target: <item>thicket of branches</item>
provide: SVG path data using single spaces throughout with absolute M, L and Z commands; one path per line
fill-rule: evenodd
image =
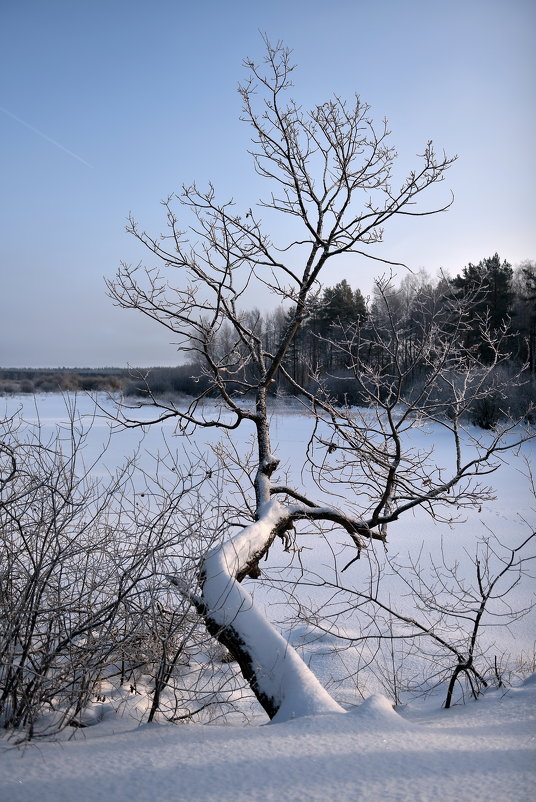
M 193 716 L 210 721 L 231 708 L 239 686 L 232 665 L 215 673 L 211 667 L 218 655 L 189 605 L 172 594 L 165 574 L 179 570 L 185 582 L 194 582 L 198 560 L 218 537 L 224 516 L 217 469 L 210 471 L 205 457 L 190 450 L 188 457 L 166 448 L 152 460 L 139 464 L 135 455 L 111 473 L 105 464 L 106 450 L 90 459 L 92 432 L 79 418 L 75 407 L 69 408 L 70 424 L 47 434 L 40 425 L 22 419 L 18 413 L 0 421 L 0 726 L 27 738 L 56 731 L 66 726 L 83 727 L 123 704 L 143 721 L 158 718 L 176 722 Z

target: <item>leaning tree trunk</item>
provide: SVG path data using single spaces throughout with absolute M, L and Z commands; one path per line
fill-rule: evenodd
M 245 528 L 237 535 L 209 551 L 202 563 L 201 574 L 202 593 L 196 605 L 204 617 L 208 631 L 228 648 L 237 661 L 245 678 L 270 718 L 281 721 L 305 715 L 332 712 L 344 712 L 343 708 L 331 697 L 297 653 L 256 607 L 251 596 L 238 580 L 254 571 L 259 559 L 276 537 L 288 528 L 291 519 L 288 509 L 273 499 L 265 506 L 259 519 Z

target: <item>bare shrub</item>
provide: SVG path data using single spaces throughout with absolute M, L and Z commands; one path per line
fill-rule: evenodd
M 218 535 L 218 507 L 212 500 L 217 491 L 215 480 L 207 481 L 207 464 L 191 455 L 189 461 L 170 452 L 156 458 L 150 471 L 144 471 L 131 460 L 104 480 L 93 478 L 97 463 L 84 464 L 84 451 L 88 430 L 81 426 L 72 407 L 69 426 L 50 436 L 15 415 L 0 421 L 0 721 L 4 727 L 29 737 L 81 722 L 85 710 L 102 692 L 103 682 L 134 687 L 142 681 L 147 700 L 144 714 L 152 719 L 163 709 L 167 718 L 190 716 L 214 703 L 221 678 L 210 672 L 211 682 L 207 682 L 206 666 L 191 668 L 191 653 L 199 654 L 207 640 L 189 610 L 188 602 L 170 604 L 170 590 L 165 575 L 171 571 L 181 575 L 186 586 L 193 581 L 200 556 Z

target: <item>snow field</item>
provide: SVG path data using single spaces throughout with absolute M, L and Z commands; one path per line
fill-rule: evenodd
M 134 725 L 129 721 L 111 716 L 94 727 L 76 731 L 70 740 L 40 742 L 19 748 L 6 747 L 0 755 L 0 797 L 11 802 L 100 802 L 105 799 L 120 802 L 288 802 L 482 802 L 531 802 L 536 786 L 536 676 L 531 677 L 522 687 L 505 692 L 491 691 L 482 700 L 449 710 L 411 708 L 399 716 L 385 697 L 376 694 L 346 715 L 330 714 L 253 728 L 220 727 L 193 725 Z

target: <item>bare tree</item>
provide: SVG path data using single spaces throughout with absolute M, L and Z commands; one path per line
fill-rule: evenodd
M 451 489 L 467 480 L 456 497 L 473 499 L 482 491 L 470 485 L 470 477 L 482 473 L 491 456 L 502 448 L 500 439 L 471 462 L 460 462 L 447 480 L 438 469 L 431 478 L 420 474 L 416 457 L 408 454 L 402 474 L 399 429 L 410 424 L 408 416 L 399 426 L 393 419 L 395 398 L 388 389 L 389 402 L 373 376 L 362 378 L 354 360 L 356 378 L 366 384 L 369 401 L 376 405 L 394 452 L 374 446 L 375 422 L 354 424 L 350 412 L 338 411 L 327 394 L 313 394 L 285 371 L 285 361 L 320 289 L 319 281 L 335 258 L 351 254 L 385 262 L 378 251 L 385 227 L 392 219 L 432 214 L 447 209 L 451 201 L 434 208 L 420 207 L 420 196 L 443 179 L 453 159 L 435 152 L 431 142 L 426 144 L 418 166 L 395 188 L 392 173 L 396 157 L 385 122 L 377 127 L 359 96 L 349 103 L 336 96 L 306 112 L 288 96 L 293 69 L 287 48 L 267 42 L 264 65 L 245 61 L 250 78 L 240 87 L 244 119 L 252 128 L 252 154 L 255 172 L 270 183 L 269 194 L 254 208 L 240 214 L 232 201 L 219 203 L 213 186 L 203 191 L 194 184 L 164 201 L 168 229 L 160 238 L 149 235 L 131 218 L 127 229 L 163 264 L 164 272 L 123 264 L 109 290 L 117 305 L 138 310 L 167 328 L 183 353 L 204 365 L 209 386 L 184 408 L 148 395 L 155 411 L 149 423 L 174 418 L 180 433 L 216 428 L 231 434 L 239 427 L 252 427 L 255 439 L 252 520 L 243 514 L 240 531 L 209 551 L 201 562 L 198 593 L 186 589 L 179 575 L 171 578 L 203 617 L 210 632 L 230 650 L 270 718 L 342 709 L 328 694 L 290 646 L 255 607 L 241 580 L 260 575 L 259 561 L 266 556 L 276 537 L 288 541 L 299 521 L 318 522 L 344 530 L 358 555 L 370 539 L 385 541 L 385 525 L 418 504 L 435 509 L 436 502 L 449 503 Z M 325 420 L 341 443 L 330 445 L 317 427 L 316 440 L 331 453 L 344 454 L 343 463 L 365 464 L 366 486 L 375 499 L 371 506 L 360 510 L 345 502 L 340 506 L 313 500 L 278 476 L 279 461 L 271 446 L 268 398 L 272 384 L 282 375 L 319 421 Z M 247 290 L 254 286 L 292 304 L 286 327 L 268 350 L 252 316 L 240 310 Z M 295 233 L 283 244 L 271 240 L 258 211 L 286 217 Z M 124 405 L 119 414 L 124 425 L 147 425 Z M 455 377 L 441 374 L 454 393 L 460 412 L 466 401 L 458 397 Z M 433 381 L 412 406 L 414 410 L 431 401 Z M 361 434 L 363 425 L 372 433 L 366 445 Z M 206 397 L 217 397 L 219 405 L 204 405 Z M 193 220 L 188 227 L 179 218 L 179 212 Z M 350 336 L 347 349 L 350 358 L 354 354 Z M 460 439 L 453 425 L 454 448 Z M 438 400 L 435 407 L 438 420 L 442 405 Z M 324 464 L 313 463 L 322 475 Z

